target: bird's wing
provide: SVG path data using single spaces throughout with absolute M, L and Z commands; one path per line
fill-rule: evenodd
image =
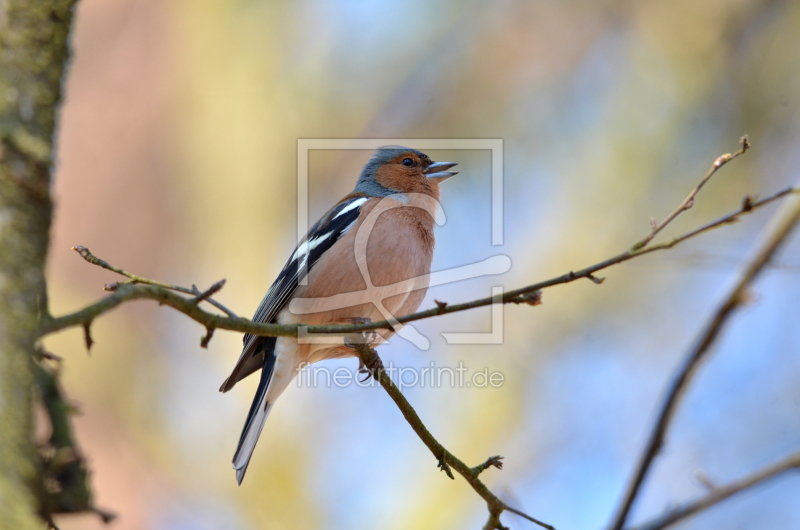
M 361 208 L 369 197 L 348 197 L 339 203 L 317 222 L 297 247 L 258 307 L 252 320 L 256 322 L 270 323 L 275 321 L 279 312 L 284 308 L 296 290 L 299 283 L 301 274 L 307 274 L 323 254 L 354 226 L 359 216 Z M 219 390 L 225 392 L 229 390 L 240 380 L 262 367 L 263 359 L 260 346 L 265 337 L 245 333 L 243 340 L 244 345 L 242 353 L 231 374 Z

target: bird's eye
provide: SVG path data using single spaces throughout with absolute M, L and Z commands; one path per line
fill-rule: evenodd
M 406 158 L 402 160 L 402 164 L 406 166 L 412 166 L 414 163 L 412 159 L 410 158 Z

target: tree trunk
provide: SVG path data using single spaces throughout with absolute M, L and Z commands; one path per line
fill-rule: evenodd
M 33 443 L 34 354 L 40 318 L 47 315 L 47 299 L 44 274 L 52 212 L 50 185 L 56 110 L 61 98 L 62 80 L 69 54 L 68 41 L 75 0 L 0 0 L 0 433 L 0 528 L 41 529 L 39 464 Z

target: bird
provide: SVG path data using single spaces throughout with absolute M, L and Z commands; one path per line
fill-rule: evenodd
M 300 242 L 257 308 L 252 321 L 264 323 L 321 325 L 357 323 L 384 320 L 385 311 L 397 316 L 413 313 L 421 305 L 427 290 L 435 241 L 433 231 L 435 223 L 433 204 L 439 205 L 440 184 L 457 173 L 449 170 L 458 164 L 453 162 L 436 162 L 419 150 L 398 146 L 379 147 L 363 168 L 352 191 L 338 202 L 314 224 Z M 241 485 L 263 426 L 276 400 L 305 365 L 324 360 L 357 356 L 353 346 L 340 339 L 332 342 L 301 341 L 296 337 L 266 337 L 245 333 L 241 355 L 219 391 L 228 392 L 241 380 L 261 369 L 260 380 L 233 458 L 237 482 Z M 377 330 L 370 344 L 381 344 L 393 334 L 394 330 Z M 338 296 L 351 297 L 338 305 L 327 303 Z M 306 305 L 302 312 L 291 311 L 296 304 Z M 398 292 L 397 285 L 405 288 Z

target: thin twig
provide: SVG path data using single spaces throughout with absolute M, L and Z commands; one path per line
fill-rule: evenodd
M 692 477 L 700 484 L 708 490 L 714 490 L 717 486 L 703 469 L 699 468 L 693 472 Z
M 610 528 L 614 530 L 622 529 L 653 461 L 660 451 L 667 430 L 678 402 L 684 390 L 725 324 L 734 311 L 744 301 L 747 288 L 756 279 L 785 240 L 800 219 L 800 196 L 793 196 L 773 217 L 763 234 L 757 246 L 746 263 L 727 295 L 701 332 L 669 385 L 665 398 L 660 406 L 657 419 L 651 431 L 635 472 L 627 488 L 625 496 Z
M 203 348 L 207 348 L 209 343 L 213 336 L 215 329 L 212 327 L 208 328 L 207 327 L 207 332 L 205 336 L 201 338 L 200 346 Z
M 705 175 L 679 206 L 668 216 L 661 223 L 656 224 L 654 218 L 650 221 L 652 228 L 651 232 L 644 238 L 633 246 L 633 250 L 637 250 L 644 247 L 650 243 L 656 235 L 660 232 L 679 215 L 693 207 L 695 197 L 716 172 L 724 165 L 728 162 L 745 153 L 750 146 L 748 136 L 744 135 L 740 140 L 741 148 L 732 154 L 725 154 L 718 157 Z
M 506 505 L 505 510 L 511 512 L 532 522 L 538 525 L 551 530 L 555 530 L 553 527 L 534 518 L 521 511 L 514 508 Z
M 46 359 L 54 361 L 59 362 L 59 363 L 63 361 L 63 357 L 59 356 L 48 351 L 40 347 L 36 348 L 36 352 L 41 359 Z
M 91 348 L 94 343 L 94 341 L 91 335 L 91 327 L 92 321 L 90 320 L 83 323 L 84 336 L 85 346 L 88 353 L 91 349 Z
M 661 530 L 714 505 L 736 494 L 754 487 L 768 480 L 776 477 L 788 471 L 800 469 L 800 451 L 772 465 L 757 471 L 752 474 L 726 485 L 713 488 L 710 493 L 694 501 L 681 505 L 654 519 L 632 528 L 631 530 Z
M 503 461 L 504 457 L 498 455 L 490 457 L 484 462 L 477 466 L 473 467 L 471 471 L 477 476 L 478 475 L 490 467 L 495 467 L 502 470 L 503 466 Z
M 237 315 L 218 302 L 210 298 L 210 295 L 222 288 L 222 286 L 215 290 L 210 292 L 206 297 L 199 299 L 201 294 L 197 288 L 191 289 L 175 285 L 168 284 L 136 275 L 114 266 L 105 261 L 93 255 L 88 248 L 79 245 L 71 248 L 75 251 L 88 262 L 129 278 L 132 281 L 126 282 L 116 282 L 105 286 L 104 290 L 111 291 L 115 291 L 120 287 L 124 285 L 138 283 L 157 286 L 162 288 L 184 293 L 198 295 L 198 303 L 203 300 L 207 301 L 231 317 L 236 318 Z M 223 286 L 226 280 L 221 280 Z M 219 283 L 218 281 L 212 288 Z
M 196 285 L 192 285 L 192 291 L 197 293 L 195 299 L 192 301 L 196 304 L 208 299 L 214 294 L 223 288 L 226 282 L 226 279 L 222 279 L 210 286 L 206 291 L 200 292 Z
M 384 370 L 382 362 L 376 351 L 363 342 L 354 346 L 361 362 L 381 385 L 400 410 L 406 420 L 420 439 L 428 448 L 436 459 L 439 466 L 453 479 L 450 468 L 458 472 L 486 502 L 490 515 L 489 520 L 484 527 L 491 530 L 504 528 L 500 523 L 499 518 L 503 511 L 511 511 L 549 530 L 556 530 L 552 526 L 542 522 L 518 510 L 508 506 L 488 489 L 479 477 L 480 473 L 490 466 L 502 468 L 501 457 L 491 457 L 484 463 L 471 468 L 442 446 L 430 432 L 424 424 L 412 406 Z
M 93 255 L 88 248 L 81 246 L 76 246 L 71 248 L 75 251 L 88 262 L 124 276 L 132 280 L 132 283 L 141 283 L 158 286 L 167 289 L 186 293 L 187 294 L 193 294 L 190 289 L 164 283 L 141 277 L 114 266 L 103 260 Z

